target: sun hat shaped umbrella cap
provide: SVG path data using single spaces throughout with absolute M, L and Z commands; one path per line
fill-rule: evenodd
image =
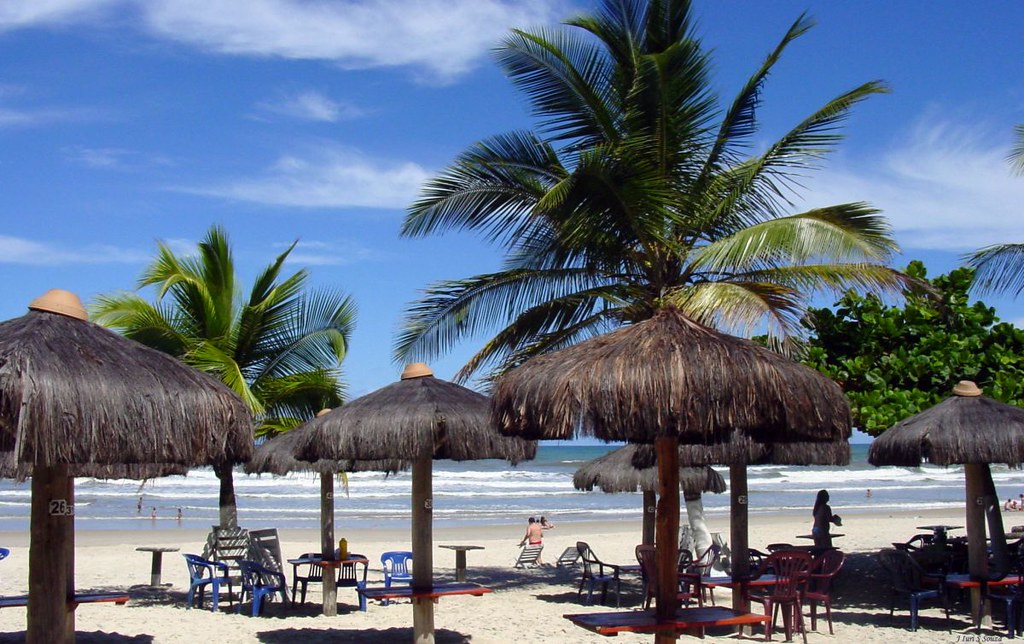
M 433 376 L 433 372 L 426 363 L 419 362 L 417 363 L 411 363 L 406 365 L 401 376 L 401 380 L 406 380 L 420 377 Z
M 874 465 L 893 465 L 915 467 L 924 462 L 939 465 L 978 463 L 1003 463 L 1013 466 L 1024 464 L 1024 409 L 983 396 L 981 391 L 972 381 L 962 381 L 953 388 L 953 395 L 941 402 L 896 424 L 884 432 L 873 441 L 869 450 L 868 461 Z
M 71 292 L 61 289 L 52 289 L 34 299 L 29 305 L 29 310 L 46 311 L 85 321 L 88 320 L 88 315 L 78 296 Z

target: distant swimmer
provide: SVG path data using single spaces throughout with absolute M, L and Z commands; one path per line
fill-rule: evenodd
M 156 519 L 157 517 L 157 513 L 156 508 L 155 506 L 151 508 L 151 519 Z
M 866 492 L 866 498 L 872 498 L 872 496 L 873 494 L 871 489 L 869 487 Z

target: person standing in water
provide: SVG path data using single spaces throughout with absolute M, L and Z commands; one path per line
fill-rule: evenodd
M 830 498 L 828 492 L 822 488 L 817 494 L 813 510 L 813 519 L 812 534 L 814 538 L 814 546 L 822 548 L 829 548 L 833 547 L 830 533 L 829 532 L 831 523 L 837 526 L 842 526 L 841 516 L 833 515 L 831 508 L 828 503 Z

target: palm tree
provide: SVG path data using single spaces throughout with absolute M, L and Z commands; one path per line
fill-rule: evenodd
M 493 376 L 539 353 L 561 348 L 614 326 L 646 319 L 659 307 L 672 304 L 699 321 L 739 335 L 766 331 L 781 350 L 795 350 L 808 300 L 818 290 L 874 289 L 894 292 L 911 280 L 885 265 L 897 249 L 884 218 L 865 203 L 846 203 L 789 214 L 799 183 L 842 138 L 836 130 L 856 103 L 887 90 L 881 82 L 867 82 L 825 103 L 760 153 L 752 154 L 759 125 L 756 116 L 764 83 L 787 46 L 813 26 L 811 20 L 801 15 L 729 105 L 721 110 L 711 89 L 710 58 L 694 34 L 688 0 L 604 0 L 598 12 L 570 20 L 564 30 L 513 31 L 496 53 L 508 76 L 529 98 L 541 128 L 498 135 L 471 146 L 427 186 L 407 214 L 402 234 L 414 237 L 456 228 L 480 232 L 506 249 L 505 265 L 497 272 L 432 284 L 424 297 L 410 306 L 396 349 L 397 358 L 431 358 L 485 329 L 499 329 L 456 375 L 462 382 L 485 370 Z
M 257 422 L 257 436 L 283 432 L 314 416 L 321 408 L 339 405 L 344 392 L 339 366 L 346 354 L 356 309 L 350 298 L 332 291 L 307 291 L 308 272 L 304 269 L 282 278 L 282 266 L 295 246 L 295 242 L 259 274 L 245 300 L 237 283 L 233 258 L 225 231 L 214 225 L 198 245 L 198 255 L 176 256 L 166 244 L 160 242 L 157 256 L 138 281 L 138 288 L 157 287 L 156 301 L 152 304 L 136 293 L 119 293 L 97 297 L 92 309 L 94 320 L 146 345 L 176 356 L 186 363 L 223 381 L 249 405 Z M 238 526 L 231 465 L 213 466 L 220 483 L 220 526 Z
M 1010 292 L 1015 297 L 1020 295 L 1024 289 L 1024 243 L 1007 243 L 993 245 L 980 249 L 966 256 L 966 265 L 975 269 L 975 279 L 972 290 L 978 293 L 989 293 L 998 294 Z M 1024 124 L 1019 124 L 1014 129 L 1016 140 L 1008 159 L 1015 174 L 1024 176 Z

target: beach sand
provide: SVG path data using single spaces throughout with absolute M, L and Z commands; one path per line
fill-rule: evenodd
M 151 642 L 355 642 L 412 641 L 412 606 L 407 602 L 371 603 L 367 612 L 359 612 L 354 589 L 339 588 L 339 615 L 330 618 L 319 615 L 319 585 L 311 585 L 306 605 L 290 608 L 271 603 L 262 618 L 235 615 L 233 608 L 213 615 L 209 610 L 184 610 L 188 578 L 184 562 L 178 552 L 164 555 L 163 581 L 174 584 L 166 590 L 148 590 L 151 554 L 134 550 L 138 546 L 172 546 L 184 552 L 201 552 L 205 532 L 169 528 L 160 532 L 80 531 L 77 535 L 76 579 L 79 590 L 127 590 L 133 599 L 125 606 L 83 605 L 77 609 L 78 641 Z M 622 564 L 635 563 L 634 547 L 639 541 L 640 526 L 628 520 L 597 523 L 561 523 L 545 534 L 544 567 L 520 571 L 512 568 L 521 534 L 519 528 L 444 528 L 435 530 L 435 578 L 454 580 L 454 552 L 437 547 L 442 544 L 471 544 L 485 547 L 468 553 L 468 580 L 491 586 L 494 593 L 480 597 L 441 598 L 434 611 L 438 642 L 502 644 L 513 642 L 599 642 L 607 639 L 571 624 L 562 614 L 616 610 L 613 606 L 583 606 L 575 596 L 580 573 L 550 565 L 564 548 L 586 540 L 603 561 Z M 836 542 L 849 556 L 836 584 L 833 613 L 836 635 L 829 636 L 826 622 L 819 620 L 817 632 L 808 632 L 808 642 L 916 643 L 978 641 L 969 626 L 966 606 L 954 606 L 952 633 L 946 631 L 941 609 L 929 601 L 921 611 L 922 628 L 910 633 L 907 606 L 900 603 L 894 621 L 889 621 L 887 584 L 871 553 L 921 531 L 916 526 L 937 523 L 963 525 L 963 513 L 921 511 L 912 515 L 847 514 L 841 530 L 846 536 Z M 410 536 L 407 530 L 365 530 L 340 526 L 336 536 L 348 538 L 350 550 L 370 558 L 369 584 L 382 584 L 379 557 L 381 551 L 410 548 Z M 0 545 L 11 548 L 11 555 L 0 564 L 0 595 L 27 593 L 28 575 L 28 533 L 0 533 Z M 794 536 L 807 533 L 810 520 L 809 516 L 751 515 L 750 544 L 757 549 L 774 542 L 803 542 Z M 319 534 L 311 530 L 282 530 L 281 537 L 285 559 L 319 549 Z M 26 608 L 0 609 L 0 642 L 21 641 L 25 633 Z M 622 598 L 623 611 L 640 605 L 640 578 L 627 575 Z M 991 642 L 1005 634 L 1000 621 L 981 632 Z M 622 634 L 614 642 L 653 641 L 651 635 Z M 737 636 L 721 631 L 707 634 L 710 641 L 735 640 Z M 712 521 L 711 530 L 729 534 L 726 521 Z M 717 591 L 717 603 L 729 605 L 727 592 Z M 779 629 L 773 638 L 780 642 L 784 636 Z M 1016 521 L 1008 514 L 1007 529 Z M 285 569 L 291 581 L 291 565 Z

